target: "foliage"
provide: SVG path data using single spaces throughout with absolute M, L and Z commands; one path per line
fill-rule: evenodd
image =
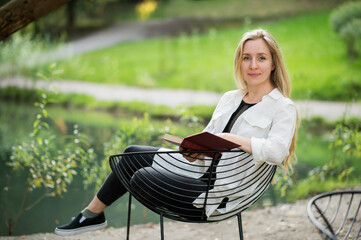
M 38 38 L 34 38 L 29 34 L 17 32 L 12 35 L 10 40 L 6 41 L 7 42 L 0 41 L 0 75 L 6 76 L 7 75 L 16 75 L 20 72 L 26 71 L 27 68 L 38 61 L 41 57 L 41 54 L 46 51 L 49 50 L 57 44 L 55 43 L 51 44 L 51 43 L 43 39 Z M 47 69 L 49 65 L 48 63 L 43 69 Z
M 13 154 L 8 165 L 12 167 L 15 171 L 19 169 L 28 169 L 29 173 L 28 183 L 32 191 L 38 188 L 43 187 L 49 190 L 51 196 L 60 195 L 66 191 L 67 185 L 71 183 L 74 174 L 76 174 L 76 169 L 79 163 L 83 164 L 82 169 L 86 172 L 91 167 L 94 157 L 92 149 L 85 150 L 89 145 L 86 138 L 78 131 L 78 126 L 74 126 L 73 134 L 66 137 L 66 142 L 64 146 L 64 150 L 59 150 L 59 146 L 57 146 L 52 143 L 55 137 L 49 130 L 50 127 L 48 122 L 49 118 L 46 108 L 47 102 L 47 97 L 45 93 L 41 93 L 41 101 L 34 104 L 40 109 L 33 124 L 33 131 L 30 135 L 29 141 L 20 143 L 20 145 L 13 147 Z M 86 185 L 90 184 L 87 180 Z
M 89 186 L 93 180 L 90 176 L 94 176 L 93 169 L 95 155 L 93 149 L 89 148 L 89 144 L 87 138 L 79 132 L 78 127 L 74 126 L 73 134 L 64 136 L 63 148 L 55 143 L 55 136 L 50 130 L 50 123 L 51 118 L 48 116 L 47 107 L 49 100 L 45 92 L 39 90 L 39 101 L 35 103 L 38 109 L 38 113 L 33 123 L 33 130 L 28 140 L 18 145 L 13 147 L 10 160 L 7 164 L 12 168 L 12 173 L 22 171 L 27 175 L 27 179 L 25 183 L 26 187 L 23 199 L 19 205 L 18 212 L 14 220 L 12 217 L 7 218 L 9 235 L 11 235 L 16 224 L 20 216 L 40 202 L 45 197 L 61 195 L 67 191 L 67 187 L 71 184 L 73 177 L 79 169 L 84 179 L 84 185 Z M 44 193 L 38 197 L 33 203 L 28 203 L 28 196 L 37 189 L 45 189 Z M 9 185 L 4 188 L 7 193 L 11 188 L 10 180 Z
M 115 134 L 113 138 L 110 142 L 105 144 L 105 155 L 107 156 L 118 153 L 122 152 L 127 146 L 135 144 L 156 145 L 160 145 L 160 138 L 165 132 L 169 131 L 168 126 L 165 126 L 164 129 L 158 129 L 160 130 L 155 129 L 149 121 L 149 115 L 145 114 L 143 119 L 134 118 L 131 124 L 121 126 Z
M 361 131 L 359 123 L 348 122 L 344 121 L 337 124 L 332 133 L 332 137 L 330 145 L 330 149 L 332 152 L 331 159 L 323 165 L 315 167 L 309 172 L 307 177 L 299 182 L 291 192 L 289 197 L 293 200 L 306 197 L 311 194 L 315 194 L 324 191 L 329 191 L 336 188 L 356 186 L 359 185 L 359 176 L 360 166 L 356 164 L 361 156 Z
M 334 178 L 340 181 L 344 181 L 350 178 L 355 177 L 354 172 L 354 168 L 351 163 L 351 158 L 355 157 L 360 159 L 361 155 L 361 132 L 358 127 L 350 128 L 347 124 L 343 123 L 339 123 L 336 127 L 333 132 L 333 139 L 330 145 L 333 155 L 331 161 L 325 165 L 321 167 L 316 168 L 310 172 L 309 177 L 322 182 L 330 178 Z
M 352 2 L 348 2 L 335 9 L 332 14 L 330 20 L 332 26 L 335 32 L 339 34 L 343 39 L 347 45 L 348 51 L 348 56 L 351 58 L 357 58 L 361 52 L 361 41 L 360 43 L 361 35 L 361 1 L 354 1 Z
M 165 133 L 170 131 L 169 127 L 167 124 L 162 128 L 155 129 L 149 121 L 149 115 L 145 113 L 143 119 L 134 118 L 131 124 L 121 126 L 114 135 L 110 141 L 104 144 L 104 154 L 107 158 L 102 161 L 101 172 L 98 179 L 97 183 L 98 187 L 103 181 L 109 170 L 108 158 L 110 155 L 117 154 L 123 152 L 126 147 L 132 145 L 137 145 L 160 146 L 163 144 L 161 137 Z
M 285 197 L 288 191 L 294 184 L 294 173 L 293 169 L 290 171 L 277 171 L 275 174 L 273 182 L 274 185 L 273 186 L 279 195 L 278 198 L 283 199 L 285 199 Z M 295 165 L 294 163 L 291 165 Z

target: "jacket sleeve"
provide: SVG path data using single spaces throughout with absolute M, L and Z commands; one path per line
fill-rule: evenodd
M 259 138 L 251 137 L 251 144 L 252 154 L 256 163 L 261 163 L 265 162 L 269 164 L 276 165 L 280 165 L 283 161 L 289 154 L 289 150 L 295 131 L 296 124 L 297 120 L 297 112 L 295 107 L 292 102 L 288 102 L 280 107 L 273 116 L 272 124 L 267 138 Z

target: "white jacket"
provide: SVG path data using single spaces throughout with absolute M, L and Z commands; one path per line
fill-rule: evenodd
M 260 163 L 265 162 L 274 165 L 280 165 L 285 157 L 289 155 L 289 149 L 295 130 L 297 114 L 296 109 L 291 99 L 285 98 L 276 88 L 267 95 L 262 98 L 262 101 L 245 111 L 237 120 L 231 130 L 231 133 L 251 139 L 251 146 L 253 158 L 256 163 Z M 208 125 L 204 130 L 213 133 L 221 133 L 228 122 L 231 116 L 239 106 L 245 94 L 242 90 L 235 90 L 227 92 L 223 95 L 218 104 Z

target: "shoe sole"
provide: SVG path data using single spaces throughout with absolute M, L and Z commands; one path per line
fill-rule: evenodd
M 106 222 L 100 224 L 89 226 L 87 226 L 75 229 L 60 229 L 56 228 L 55 230 L 55 234 L 63 236 L 68 236 L 75 235 L 90 231 L 100 230 L 106 228 L 107 224 L 107 221 L 104 221 Z

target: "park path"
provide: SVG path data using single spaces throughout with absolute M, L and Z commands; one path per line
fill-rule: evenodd
M 56 80 L 50 81 L 41 81 L 43 80 L 33 81 L 20 77 L 13 77 L 0 80 L 0 88 L 14 86 L 24 88 L 41 88 L 51 90 L 56 87 L 60 93 L 69 93 L 84 94 L 92 96 L 98 100 L 105 101 L 121 101 L 123 102 L 138 101 L 156 105 L 163 105 L 171 107 L 199 105 L 215 106 L 222 95 L 214 92 L 173 89 L 149 89 L 117 85 L 113 85 L 75 81 Z M 356 117 L 361 119 L 361 104 L 352 102 L 350 103 L 323 101 L 306 100 L 302 101 L 294 101 L 302 118 L 309 118 L 317 116 L 322 117 L 327 120 L 332 121 L 336 120 L 342 117 Z
M 173 18 L 169 19 L 158 20 L 136 21 L 138 20 L 117 23 L 73 41 L 64 44 L 41 56 L 41 60 L 36 61 L 46 62 L 68 58 L 77 55 L 92 51 L 106 48 L 122 42 L 127 42 L 138 41 L 144 39 L 168 35 L 175 35 L 182 33 L 190 32 L 196 26 L 200 28 L 204 28 L 204 25 L 220 21 L 225 21 L 222 19 L 208 19 L 210 18 L 200 19 Z

